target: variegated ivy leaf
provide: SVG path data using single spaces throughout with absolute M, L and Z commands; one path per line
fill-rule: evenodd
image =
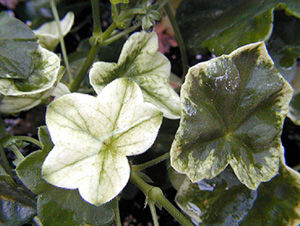
M 0 113 L 12 114 L 31 109 L 40 103 L 46 98 L 50 96 L 52 92 L 52 89 L 57 81 L 60 73 L 60 60 L 58 56 L 52 52 L 39 46 L 38 50 L 33 54 L 34 68 L 32 72 L 27 79 L 18 79 L 0 78 Z
M 231 53 L 196 65 L 189 70 L 184 84 L 181 91 L 182 118 L 171 149 L 171 164 L 178 171 L 186 174 L 194 182 L 204 179 L 215 178 L 229 163 L 240 181 L 251 189 L 256 189 L 261 182 L 269 180 L 277 174 L 279 165 L 279 158 L 282 152 L 282 147 L 280 136 L 282 129 L 283 120 L 287 112 L 293 90 L 274 67 L 273 63 L 266 50 L 264 43 L 254 43 L 240 48 Z
M 55 20 L 42 25 L 41 27 L 34 31 L 39 40 L 39 43 L 44 47 L 50 50 L 54 50 L 54 49 L 58 44 L 60 39 L 59 36 L 58 28 Z M 61 21 L 60 24 L 63 35 L 64 36 L 68 33 L 73 25 L 74 21 L 74 13 L 69 11 Z
M 281 164 L 279 174 L 270 181 L 261 184 L 257 190 L 250 190 L 239 182 L 231 170 L 227 169 L 215 178 L 210 180 L 202 180 L 196 183 L 191 183 L 188 179 L 183 182 L 176 196 L 176 201 L 180 208 L 192 218 L 196 225 L 216 225 L 220 226 L 231 225 L 249 226 L 260 225 L 299 225 L 300 221 L 300 177 L 299 173 Z
M 74 189 L 78 188 L 81 195 L 86 201 L 95 205 L 100 205 L 109 201 L 115 197 L 124 187 L 128 181 L 130 173 L 130 168 L 126 156 L 141 154 L 151 146 L 157 136 L 158 130 L 162 121 L 162 113 L 153 105 L 149 103 L 144 103 L 142 93 L 138 85 L 129 79 L 122 78 L 115 81 L 105 87 L 97 97 L 79 93 L 67 94 L 53 101 L 49 106 L 46 115 L 46 121 L 52 140 L 55 145 L 47 157 L 42 167 L 42 175 L 48 182 L 59 187 Z
M 179 97 L 169 84 L 170 68 L 170 63 L 166 57 L 158 51 L 158 39 L 155 32 L 148 33 L 143 31 L 142 32 L 138 32 L 129 37 L 129 38 L 124 45 L 119 58 L 118 63 L 97 62 L 93 64 L 93 66 L 90 72 L 90 83 L 98 94 L 105 86 L 116 78 L 124 77 L 129 78 L 136 82 L 141 88 L 145 101 L 152 103 L 156 106 L 163 112 L 165 117 L 172 119 L 178 119 L 180 116 L 180 101 Z

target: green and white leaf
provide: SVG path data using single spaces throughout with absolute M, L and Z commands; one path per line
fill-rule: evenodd
M 136 82 L 142 90 L 145 101 L 153 104 L 163 112 L 165 117 L 172 119 L 178 119 L 180 116 L 180 98 L 170 85 L 169 79 L 170 73 L 170 63 L 166 57 L 158 51 L 158 38 L 155 32 L 148 33 L 143 31 L 142 32 L 138 32 L 131 35 L 124 45 L 117 63 L 98 62 L 94 63 L 89 75 L 91 84 L 97 93 L 100 93 L 103 88 L 109 83 L 115 79 L 123 77 L 129 78 Z
M 81 198 L 77 191 L 58 188 L 51 185 L 41 178 L 41 170 L 44 160 L 53 147 L 47 128 L 44 126 L 39 128 L 39 139 L 43 147 L 43 149 L 32 153 L 23 160 L 16 169 L 18 176 L 26 187 L 34 193 L 38 195 L 37 207 L 38 211 L 38 216 L 44 226 L 53 225 L 89 225 L 94 226 L 105 225 L 112 220 L 114 215 L 113 208 L 115 208 L 114 203 L 110 203 L 97 207 L 86 202 Z
M 11 17 L 5 12 L 1 12 L 0 15 L 0 45 L 1 49 L 0 54 L 0 79 L 5 78 L 22 79 L 26 79 L 31 74 L 34 69 L 34 61 L 35 53 L 38 47 L 34 34 L 28 26 L 19 20 Z
M 279 161 L 283 149 L 280 138 L 284 118 L 288 111 L 289 102 L 292 96 L 293 90 L 274 67 L 273 63 L 266 50 L 264 43 L 254 43 L 240 48 L 228 55 L 224 55 L 206 62 L 200 63 L 190 68 L 181 91 L 181 118 L 180 125 L 171 148 L 171 164 L 179 172 L 186 174 L 194 182 L 213 178 L 225 169 L 228 164 L 232 167 L 239 180 L 249 188 L 256 189 L 261 182 L 269 180 L 278 173 Z
M 54 89 L 51 95 L 57 98 L 62 96 L 66 94 L 70 94 L 71 93 L 68 87 L 68 86 L 63 83 L 59 82 Z
M 42 25 L 41 27 L 33 31 L 39 40 L 39 42 L 41 45 L 49 50 L 54 50 L 54 49 L 58 44 L 60 39 L 59 37 L 59 33 L 56 21 L 52 21 Z M 65 16 L 61 21 L 60 24 L 63 35 L 64 36 L 70 31 L 72 26 L 73 26 L 75 16 L 74 18 L 74 12 L 68 12 Z
M 59 76 L 60 62 L 59 57 L 55 54 L 41 47 L 40 46 L 33 56 L 34 62 L 34 69 L 30 75 L 27 79 L 16 79 L 0 78 L 0 113 L 11 114 L 31 109 L 43 101 L 43 100 L 51 95 L 53 86 L 55 85 Z
M 162 114 L 155 106 L 149 103 L 144 103 L 142 92 L 136 83 L 129 79 L 122 78 L 116 80 L 105 87 L 97 98 L 89 95 L 75 93 L 65 95 L 53 101 L 49 106 L 46 115 L 46 122 L 53 142 L 55 146 L 47 157 L 42 167 L 43 178 L 50 183 L 59 187 L 71 189 L 78 189 L 82 197 L 88 202 L 98 206 L 103 204 L 111 200 L 122 191 L 128 181 L 130 173 L 130 168 L 126 156 L 141 154 L 147 150 L 153 143 L 156 138 L 162 119 Z
M 300 178 L 299 173 L 281 164 L 280 170 L 280 174 L 273 178 L 270 182 L 262 183 L 257 190 L 251 190 L 240 183 L 231 170 L 227 169 L 215 178 L 210 180 L 202 180 L 197 183 L 191 183 L 187 178 L 182 184 L 176 196 L 176 201 L 180 208 L 192 218 L 196 225 L 221 225 L 219 226 L 232 225 L 250 226 L 257 225 L 299 225 L 300 221 L 300 199 L 299 195 L 300 189 Z

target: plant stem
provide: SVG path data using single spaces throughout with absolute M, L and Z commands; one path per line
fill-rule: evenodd
M 164 5 L 164 8 L 166 12 L 172 26 L 175 34 L 178 45 L 180 50 L 182 63 L 183 71 L 183 77 L 182 75 L 183 79 L 185 75 L 186 75 L 188 67 L 188 61 L 186 49 L 182 36 L 176 21 L 171 8 L 169 1 Z
M 122 226 L 121 220 L 120 217 L 119 205 L 117 197 L 115 199 L 116 204 L 116 208 L 114 208 L 114 212 L 115 218 L 114 216 L 116 226 Z
M 151 201 L 148 203 L 150 209 L 153 221 L 154 226 L 159 226 L 159 224 L 156 211 L 154 203 Z
M 42 148 L 42 146 L 39 141 L 31 137 L 23 136 L 15 136 L 12 138 L 16 141 L 20 140 L 23 141 L 27 141 L 34 144 L 40 148 Z
M 139 27 L 140 27 L 140 23 L 139 23 L 135 25 L 131 27 L 130 27 L 127 29 L 109 38 L 101 43 L 101 47 L 102 46 L 108 45 L 117 40 L 130 33 L 134 31 Z
M 68 74 L 69 83 L 70 82 L 72 82 L 73 78 L 71 72 L 70 67 L 66 50 L 64 39 L 62 31 L 60 24 L 60 20 L 56 6 L 54 0 L 51 0 L 50 3 L 52 12 L 56 22 L 57 27 L 60 40 L 60 43 L 63 57 Z
M 170 153 L 168 152 L 166 153 L 165 154 L 154 159 L 145 163 L 137 165 L 136 164 L 133 168 L 134 171 L 140 171 L 153 166 L 169 158 L 170 157 Z
M 167 200 L 163 194 L 161 189 L 159 187 L 155 187 L 146 183 L 134 170 L 132 170 L 130 176 L 130 181 L 134 183 L 139 189 L 143 191 L 146 197 L 147 196 L 149 200 L 154 202 L 156 205 L 161 206 L 167 210 L 181 225 L 186 226 L 193 226 L 193 225 L 180 211 Z
M 70 91 L 73 92 L 77 91 L 80 86 L 81 83 L 84 79 L 97 54 L 100 48 L 98 41 L 96 41 L 90 50 L 88 55 L 81 69 L 77 75 L 74 80 L 70 85 Z M 116 23 L 112 23 L 107 29 L 100 37 L 97 37 L 97 40 L 99 40 L 101 45 L 101 42 L 109 38 L 110 34 L 113 32 L 116 27 Z
M 93 37 L 98 37 L 102 34 L 101 21 L 99 9 L 99 0 L 91 0 L 92 9 L 93 17 L 93 26 L 94 24 L 93 31 Z
M 81 69 L 73 81 L 70 85 L 70 91 L 73 92 L 77 91 L 80 86 L 80 85 L 87 73 L 95 58 L 100 48 L 99 45 L 94 45 L 90 50 L 88 55 Z

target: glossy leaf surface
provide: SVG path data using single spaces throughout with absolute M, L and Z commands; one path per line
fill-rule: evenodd
M 239 225 L 243 226 L 262 225 L 298 225 L 300 222 L 300 211 L 299 207 L 300 201 L 299 195 L 300 189 L 300 178 L 299 173 L 282 165 L 279 174 L 269 182 L 262 183 L 257 190 L 251 190 L 240 183 L 231 170 L 227 169 L 215 178 L 210 180 L 203 180 L 193 184 L 187 179 L 182 185 L 176 196 L 176 201 L 181 208 L 199 225 Z
M 222 172 L 229 163 L 240 181 L 251 189 L 256 189 L 260 182 L 267 181 L 277 174 L 279 165 L 279 158 L 282 153 L 282 147 L 280 137 L 283 122 L 288 110 L 288 105 L 292 95 L 292 89 L 274 67 L 273 63 L 267 52 L 263 43 L 255 43 L 240 48 L 230 54 L 219 57 L 196 65 L 190 69 L 181 90 L 181 99 L 182 111 L 180 125 L 171 148 L 171 164 L 178 171 L 186 174 L 194 183 L 204 178 L 210 179 Z
M 117 78 L 124 77 L 129 78 L 136 82 L 142 90 L 145 101 L 152 103 L 162 111 L 165 117 L 172 119 L 178 119 L 180 115 L 180 101 L 179 97 L 169 84 L 170 68 L 170 63 L 166 57 L 158 51 L 158 39 L 155 32 L 148 33 L 143 31 L 142 32 L 138 32 L 131 35 L 124 45 L 119 58 L 118 63 L 114 63 L 98 62 L 94 63 L 90 73 L 90 82 L 94 89 L 99 94 L 106 85 Z
M 32 197 L 31 197 L 22 189 L 17 187 L 17 185 L 12 182 L 11 178 L 7 175 L 3 174 L 2 170 L 0 177 L 0 205 L 1 209 L 0 218 L 0 225 L 5 226 L 20 226 L 31 221 L 31 220 L 36 214 L 36 206 L 35 202 Z
M 54 49 L 58 44 L 60 39 L 59 36 L 58 28 L 55 20 L 42 25 L 41 27 L 34 31 L 39 40 L 39 43 L 44 47 L 50 50 L 54 50 Z M 64 36 L 69 32 L 74 22 L 74 13 L 69 11 L 61 21 L 60 24 L 63 35 Z
M 136 83 L 129 79 L 122 78 L 116 80 L 104 88 L 97 98 L 95 97 L 83 94 L 68 94 L 61 97 L 52 102 L 49 106 L 46 115 L 46 122 L 55 146 L 47 157 L 43 165 L 42 170 L 43 178 L 52 184 L 62 188 L 74 189 L 78 188 L 81 195 L 86 201 L 99 206 L 113 199 L 124 188 L 128 181 L 130 172 L 130 168 L 126 156 L 141 154 L 147 150 L 153 143 L 157 135 L 162 119 L 162 114 L 155 106 L 149 103 L 144 103 L 142 92 Z
M 44 226 L 59 225 L 75 225 L 86 224 L 94 226 L 103 225 L 112 220 L 114 214 L 112 208 L 114 208 L 113 203 L 106 204 L 99 207 L 89 204 L 81 198 L 77 191 L 61 189 L 48 184 L 41 176 L 41 168 L 45 158 L 51 150 L 53 146 L 46 127 L 39 127 L 39 138 L 43 146 L 43 150 L 37 151 L 32 153 L 23 160 L 17 168 L 16 170 L 19 177 L 22 181 L 30 190 L 38 195 L 38 215 Z
M 31 74 L 34 68 L 34 57 L 33 55 L 39 46 L 36 42 L 34 34 L 29 27 L 19 20 L 11 17 L 5 12 L 0 13 L 0 45 L 1 49 L 0 54 L 0 78 L 4 78 L 25 79 Z
M 59 57 L 55 54 L 41 47 L 39 47 L 37 51 L 34 55 L 34 70 L 27 79 L 14 79 L 0 78 L 0 112 L 9 114 L 16 113 L 22 111 L 27 110 L 37 105 L 45 98 L 49 97 L 56 82 L 59 75 L 60 63 Z
M 297 0 L 249 0 L 204 0 L 198 1 L 188 0 L 182 2 L 177 12 L 177 20 L 183 34 L 185 40 L 190 51 L 197 54 L 207 48 L 216 55 L 227 54 L 239 47 L 250 43 L 269 40 L 268 39 L 272 33 L 273 11 L 280 3 L 282 8 L 294 15 L 299 17 L 300 2 Z

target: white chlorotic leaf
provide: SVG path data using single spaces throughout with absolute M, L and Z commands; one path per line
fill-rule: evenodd
M 150 32 L 150 33 L 142 31 L 143 32 L 138 32 L 131 35 L 124 45 L 119 58 L 118 63 L 97 62 L 93 64 L 93 66 L 90 72 L 90 82 L 97 93 L 100 93 L 103 88 L 109 83 L 115 79 L 122 77 L 130 78 L 138 84 L 142 91 L 145 101 L 153 104 L 159 108 L 163 112 L 165 117 L 172 119 L 178 119 L 180 116 L 180 98 L 170 85 L 169 76 L 170 78 L 170 62 L 165 56 L 158 51 L 158 38 L 155 32 Z
M 34 107 L 50 96 L 53 90 L 52 90 L 59 77 L 60 71 L 60 60 L 58 56 L 52 52 L 46 49 L 39 46 L 38 50 L 36 52 L 33 56 L 34 64 L 34 68 L 32 72 L 27 79 L 16 79 L 0 78 L 0 113 L 10 114 L 19 113 L 17 112 L 28 110 Z
M 41 45 L 46 48 L 50 50 L 52 50 L 58 45 L 59 41 L 59 34 L 57 25 L 55 20 L 42 25 L 41 27 L 36 30 L 34 30 L 34 32 L 38 38 Z M 63 35 L 64 36 L 68 33 L 73 25 L 74 21 L 74 13 L 72 12 L 68 12 L 65 17 L 61 20 L 60 24 Z
M 162 121 L 162 113 L 152 104 L 143 102 L 143 95 L 138 85 L 129 79 L 122 78 L 116 80 L 105 87 L 97 97 L 77 93 L 67 94 L 53 101 L 49 106 L 46 115 L 46 122 L 53 142 L 55 146 L 47 157 L 42 167 L 42 174 L 44 179 L 50 183 L 59 187 L 74 189 L 78 188 L 81 195 L 86 201 L 95 205 L 101 205 L 111 200 L 124 188 L 128 181 L 130 174 L 130 168 L 126 156 L 140 154 L 146 151 L 153 143 L 156 137 Z

